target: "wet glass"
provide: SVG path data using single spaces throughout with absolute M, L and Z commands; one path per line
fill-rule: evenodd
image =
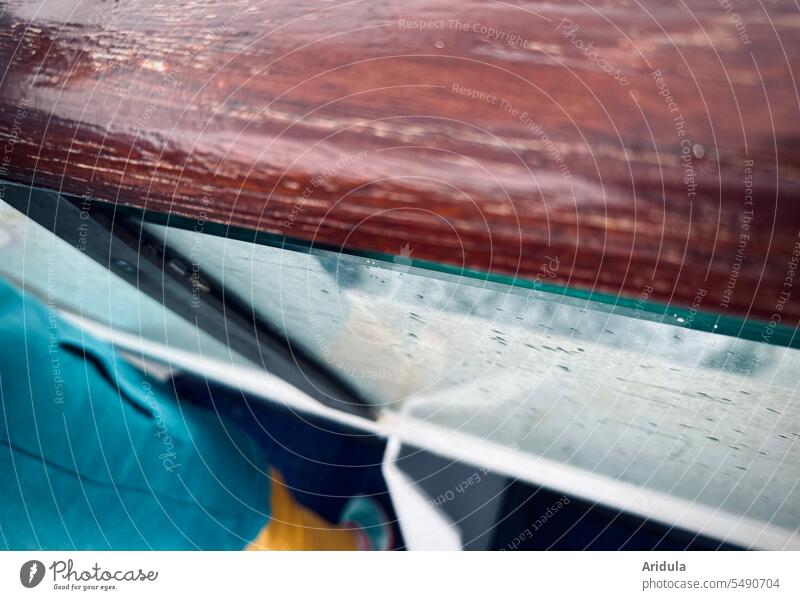
M 684 312 L 656 313 L 544 291 L 416 267 L 407 254 L 381 260 L 305 247 L 275 247 L 158 225 L 147 225 L 148 230 L 208 273 L 283 332 L 290 341 L 337 370 L 384 411 L 400 413 L 589 472 L 793 531 L 800 525 L 800 413 L 797 396 L 800 350 L 758 342 L 758 333 L 771 334 L 766 324 L 748 325 L 755 340 L 695 329 L 691 320 L 708 317 Z
M 246 360 L 223 344 L 205 333 L 88 256 L 77 247 L 70 244 L 0 200 L 0 276 L 39 300 L 51 309 L 60 311 L 81 319 L 85 319 L 113 331 L 173 348 L 236 364 L 249 364 Z M 9 185 L 6 193 L 15 193 Z
M 418 268 L 412 250 L 395 257 L 358 256 L 291 244 L 266 245 L 185 229 L 148 223 L 144 229 L 217 282 L 286 336 L 293 348 L 301 349 L 343 376 L 383 413 L 407 416 L 586 472 L 792 531 L 800 525 L 800 419 L 797 396 L 800 351 L 786 345 L 765 345 L 759 338 L 784 339 L 767 324 L 724 322 L 687 311 L 647 311 L 635 303 L 591 300 L 543 285 L 514 285 L 436 266 Z M 0 274 L 53 307 L 159 344 L 216 359 L 248 364 L 225 345 L 5 204 L 0 203 Z M 744 337 L 717 333 L 717 321 L 727 333 L 741 331 Z M 543 277 L 557 265 L 543 264 Z

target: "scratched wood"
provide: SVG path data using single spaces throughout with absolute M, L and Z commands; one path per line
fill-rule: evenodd
M 796 82 L 800 60 L 800 16 L 792 3 L 644 0 L 637 2 L 360 1 L 327 3 L 247 0 L 165 3 L 149 0 L 34 2 L 0 2 L 0 133 L 3 137 L 2 177 L 124 204 L 362 250 L 377 251 L 552 282 L 715 312 L 797 324 L 800 314 L 794 271 L 800 222 L 800 112 Z

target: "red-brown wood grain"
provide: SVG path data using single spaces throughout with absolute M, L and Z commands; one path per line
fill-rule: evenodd
M 0 129 L 6 178 L 148 209 L 202 218 L 349 248 L 398 254 L 407 244 L 415 258 L 534 278 L 551 256 L 558 259 L 557 283 L 639 298 L 651 288 L 650 298 L 690 307 L 700 293 L 702 310 L 768 319 L 778 312 L 783 325 L 796 326 L 800 314 L 794 271 L 800 225 L 800 105 L 796 82 L 800 53 L 800 12 L 795 4 L 749 0 L 661 0 L 589 2 L 411 1 L 296 2 L 244 0 L 159 3 L 152 0 L 14 1 L 0 3 Z

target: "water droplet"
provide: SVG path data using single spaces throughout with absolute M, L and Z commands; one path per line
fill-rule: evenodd
M 115 269 L 124 273 L 132 274 L 136 272 L 136 267 L 125 261 L 121 259 L 113 259 L 112 264 Z

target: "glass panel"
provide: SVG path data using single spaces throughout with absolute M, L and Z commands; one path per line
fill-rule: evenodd
M 222 279 L 226 288 L 251 305 L 258 314 L 282 329 L 290 340 L 336 368 L 385 410 L 397 411 L 589 471 L 793 530 L 800 526 L 800 450 L 800 416 L 796 399 L 800 351 L 687 328 L 686 318 L 668 314 L 669 324 L 650 314 L 553 294 L 416 269 L 403 255 L 389 262 L 313 249 L 298 252 L 150 224 L 150 231 L 192 260 L 204 272 Z
M 146 340 L 209 357 L 239 364 L 251 364 L 245 359 L 223 345 L 99 264 L 77 248 L 69 244 L 7 204 L 0 200 L 0 276 L 54 308 L 85 317 L 111 329 L 140 336 Z

